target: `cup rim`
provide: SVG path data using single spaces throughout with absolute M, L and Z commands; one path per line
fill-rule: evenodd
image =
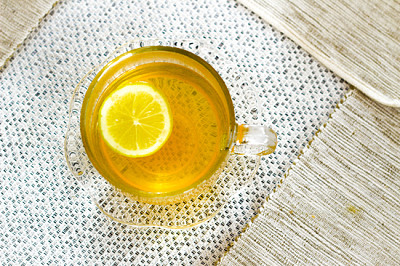
M 221 89 L 228 105 L 228 115 L 231 122 L 230 128 L 231 140 L 229 148 L 233 145 L 234 137 L 236 130 L 235 114 L 232 99 L 228 89 L 220 74 L 203 58 L 185 49 L 174 46 L 152 44 L 143 46 L 140 42 L 140 47 L 121 53 L 120 55 L 110 60 L 112 56 L 133 41 L 119 47 L 106 59 L 94 68 L 92 72 L 105 63 L 105 64 L 95 76 L 85 93 L 84 100 L 81 107 L 80 128 L 83 145 L 90 161 L 103 177 L 115 187 L 134 196 L 138 201 L 147 202 L 172 203 L 176 197 L 180 202 L 196 193 L 195 190 L 200 187 L 204 188 L 203 184 L 210 187 L 214 182 L 211 178 L 215 175 L 219 175 L 218 170 L 223 169 L 230 154 L 228 152 L 224 159 L 212 170 L 210 175 L 205 175 L 189 186 L 181 189 L 169 192 L 161 193 L 148 192 L 136 189 L 135 187 L 123 188 L 119 184 L 103 173 L 95 166 L 98 164 L 88 143 L 86 131 L 82 121 L 87 112 L 87 99 L 86 95 L 90 95 L 94 89 L 96 84 L 103 74 L 108 69 L 122 58 L 128 54 L 135 55 L 145 52 L 158 51 L 163 51 L 176 52 L 192 59 L 199 63 L 215 78 L 219 85 L 219 89 Z M 210 52 L 220 56 L 220 53 L 200 42 L 196 42 Z

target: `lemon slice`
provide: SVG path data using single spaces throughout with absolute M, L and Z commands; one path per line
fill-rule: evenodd
M 157 90 L 151 86 L 145 83 L 137 83 L 124 86 L 115 90 L 105 99 L 100 108 L 100 129 L 105 142 L 115 151 L 123 155 L 130 157 L 142 157 L 150 155 L 159 150 L 167 142 L 172 130 L 172 118 L 170 108 L 167 99 Z

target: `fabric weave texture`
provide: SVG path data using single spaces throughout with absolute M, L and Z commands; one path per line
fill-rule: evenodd
M 373 101 L 355 89 L 334 113 L 326 125 L 318 134 L 289 171 L 283 183 L 264 205 L 259 214 L 225 256 L 220 260 L 220 265 L 273 265 L 278 264 L 295 265 L 400 265 L 400 259 L 400 219 L 400 109 L 388 107 Z
M 36 0 L 32 1 L 20 0 L 0 0 L 0 23 L 1 27 L 0 34 L 0 68 L 12 55 L 16 49 L 33 29 L 37 27 L 40 20 L 51 8 L 56 1 L 52 0 Z
M 253 13 L 235 2 L 223 0 L 215 1 L 116 1 L 73 0 L 59 2 L 18 50 L 0 74 L 0 198 L 0 261 L 4 264 L 94 264 L 100 261 L 106 264 L 120 263 L 125 264 L 211 264 L 218 260 L 262 205 L 266 198 L 277 185 L 300 151 L 326 121 L 336 105 L 348 90 L 348 85 L 285 36 L 278 32 Z M 63 143 L 67 125 L 67 113 L 73 89 L 87 71 L 105 59 L 110 50 L 134 38 L 166 38 L 199 39 L 230 53 L 234 64 L 249 79 L 262 107 L 261 117 L 264 123 L 270 125 L 277 131 L 279 144 L 275 153 L 263 158 L 252 183 L 233 196 L 223 209 L 211 220 L 194 228 L 182 230 L 131 227 L 111 221 L 98 210 L 68 170 L 63 153 Z
M 379 102 L 389 106 L 400 107 L 400 91 L 399 87 L 400 77 L 400 2 L 396 0 L 389 0 L 385 1 L 375 0 L 366 1 L 358 0 L 321 1 L 303 0 L 238 0 L 243 4 L 248 7 L 305 49 L 327 67 L 370 97 Z

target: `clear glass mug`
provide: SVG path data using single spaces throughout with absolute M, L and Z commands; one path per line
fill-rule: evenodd
M 81 134 L 78 140 L 69 127 L 66 139 L 66 153 L 67 161 L 73 173 L 89 190 L 96 205 L 111 218 L 124 223 L 140 225 L 156 225 L 179 228 L 202 221 L 212 216 L 216 211 L 205 210 L 224 190 L 214 193 L 203 206 L 205 217 L 192 218 L 190 214 L 182 216 L 185 221 L 171 222 L 170 218 L 153 218 L 155 214 L 176 212 L 176 206 L 180 205 L 189 210 L 189 205 L 198 206 L 205 194 L 217 185 L 223 187 L 224 180 L 218 180 L 223 174 L 233 156 L 256 157 L 259 162 L 259 157 L 273 152 L 277 144 L 277 134 L 270 128 L 263 125 L 254 125 L 238 124 L 235 117 L 234 105 L 228 88 L 224 80 L 229 79 L 238 80 L 238 76 L 227 62 L 221 62 L 223 56 L 214 49 L 196 41 L 170 41 L 148 40 L 131 42 L 115 52 L 104 62 L 88 73 L 77 87 L 71 105 L 70 127 L 79 124 Z M 179 154 L 175 152 L 173 160 L 162 160 L 171 155 L 171 150 L 161 148 L 157 158 L 146 162 L 142 159 L 127 161 L 109 154 L 109 150 L 99 150 L 100 142 L 95 115 L 99 108 L 99 104 L 107 95 L 107 89 L 111 84 L 125 75 L 127 73 L 133 73 L 124 80 L 138 76 L 162 90 L 162 84 L 168 83 L 180 92 L 166 91 L 176 120 L 170 139 L 172 148 L 180 144 Z M 189 161 L 186 171 L 170 175 L 149 175 L 148 172 L 164 169 L 169 165 L 173 165 L 174 161 Z M 153 180 L 146 189 L 140 189 L 141 183 L 136 186 L 119 177 L 128 170 L 136 180 L 144 179 Z M 153 65 L 159 70 L 169 73 L 167 79 L 148 78 L 146 74 Z M 134 215 L 144 216 L 131 210 L 139 207 L 147 206 L 153 214 L 146 214 L 145 222 L 138 222 Z M 254 112 L 256 106 L 252 106 L 255 96 L 245 87 L 246 94 L 243 100 L 248 106 L 247 111 Z M 169 189 L 150 189 L 159 182 L 165 184 L 176 177 Z M 208 89 L 200 92 L 193 89 L 193 82 L 203 82 Z M 196 147 L 196 152 L 188 151 L 196 146 L 184 142 L 194 140 L 199 143 Z M 212 163 L 207 162 L 191 168 L 191 166 L 203 160 L 213 159 Z M 105 180 L 101 181 L 97 178 L 84 178 L 84 176 L 95 176 L 102 175 Z M 211 140 L 218 144 L 212 146 L 208 145 L 211 135 L 215 137 Z M 199 132 L 191 139 L 185 136 L 194 132 Z M 193 175 L 193 182 L 186 180 L 188 174 Z M 211 65 L 219 65 L 219 74 Z M 197 104 L 210 101 L 210 106 Z M 182 96 L 189 107 L 181 107 L 186 104 L 181 101 Z M 111 166 L 106 164 L 112 162 L 113 158 L 117 163 Z M 210 150 L 209 154 L 202 152 L 202 148 Z M 213 127 L 201 128 L 213 122 Z M 195 122 L 199 119 L 204 119 L 203 124 Z M 152 167 L 152 162 L 157 164 L 162 166 Z M 173 143 L 174 129 L 177 133 Z M 82 90 L 86 81 L 86 91 Z M 109 183 L 105 190 L 104 182 Z M 181 115 L 187 117 L 180 120 Z M 188 82 L 175 81 L 180 79 Z M 175 69 L 175 64 L 181 68 Z M 209 132 L 214 128 L 215 132 Z M 175 208 L 171 211 L 173 204 Z M 86 161 L 86 165 L 81 162 Z

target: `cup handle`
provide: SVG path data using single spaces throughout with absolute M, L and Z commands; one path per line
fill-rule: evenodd
M 267 126 L 253 125 L 236 125 L 237 134 L 236 140 L 232 149 L 232 154 L 241 155 L 255 155 L 262 156 L 267 155 L 271 153 L 276 149 L 277 141 L 277 135 L 275 131 Z

